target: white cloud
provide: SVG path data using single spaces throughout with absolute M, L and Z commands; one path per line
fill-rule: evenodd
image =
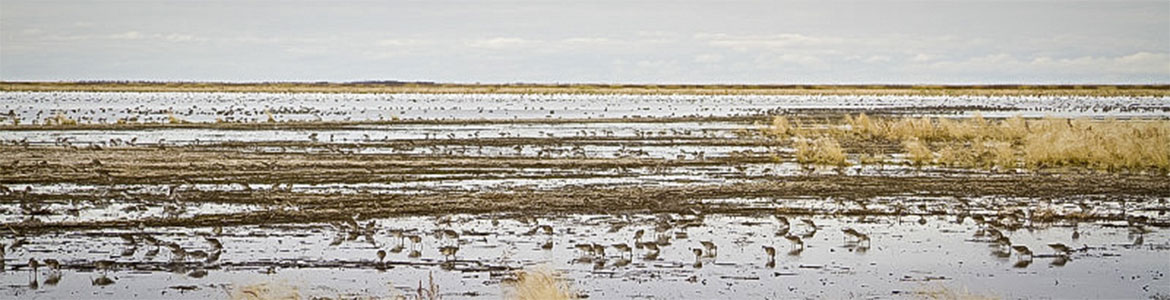
M 504 37 L 496 37 L 498 38 L 477 39 L 468 41 L 465 45 L 474 48 L 479 48 L 497 50 L 524 49 L 527 48 L 538 47 L 543 43 L 539 41 L 520 38 Z
M 721 62 L 723 60 L 723 56 L 719 54 L 712 54 L 709 53 L 705 54 L 701 54 L 694 57 L 694 62 L 699 63 L 703 63 L 708 64 Z
M 143 35 L 137 31 L 122 32 L 124 33 L 112 34 L 107 37 L 112 39 L 127 40 L 133 40 L 142 39 Z
M 1067 74 L 1071 75 L 1098 74 L 1143 74 L 1160 75 L 1170 81 L 1170 53 L 1137 52 L 1132 54 L 1120 56 L 1084 56 L 1068 58 L 1056 58 L 1048 56 L 1039 56 L 1027 59 L 1004 53 L 968 58 L 963 60 L 945 61 L 939 61 L 924 65 L 925 69 L 955 73 L 1002 73 L 1026 75 L 1031 74 Z
M 765 49 L 780 49 L 802 47 L 810 47 L 839 45 L 845 42 L 845 39 L 834 37 L 825 37 L 811 36 L 800 34 L 789 33 L 769 35 L 739 35 L 699 33 L 693 36 L 694 38 L 706 42 L 709 46 L 731 48 L 736 50 Z

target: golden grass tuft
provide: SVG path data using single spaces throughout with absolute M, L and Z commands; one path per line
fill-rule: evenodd
M 516 281 L 507 285 L 511 292 L 506 294 L 506 299 L 521 300 L 556 300 L 577 299 L 576 294 L 572 290 L 568 282 L 558 276 L 556 272 L 541 268 L 532 270 L 518 271 Z
M 63 113 L 59 112 L 53 117 L 48 118 L 44 121 L 46 125 L 65 125 L 67 126 L 76 125 L 79 123 L 75 120 L 66 117 Z
M 187 123 L 187 121 L 177 117 L 172 113 L 168 111 L 167 116 L 168 114 L 168 120 L 169 124 L 182 124 Z
M 796 151 L 795 155 L 798 162 L 804 164 L 808 164 L 825 165 L 839 167 L 848 166 L 847 157 L 844 151 L 838 142 L 834 139 L 830 137 L 823 137 L 813 140 L 797 136 L 794 147 Z
M 922 142 L 921 142 L 916 138 L 910 138 L 902 142 L 903 149 L 907 152 L 907 159 L 916 166 L 920 166 L 932 163 L 934 159 L 934 153 Z
M 235 286 L 229 293 L 229 298 L 233 300 L 298 300 L 303 299 L 298 288 L 286 284 L 268 283 L 260 283 L 256 284 L 243 286 Z
M 938 285 L 930 286 L 924 285 L 914 292 L 920 299 L 941 300 L 990 300 L 1001 299 L 998 297 L 978 294 L 971 292 L 965 288 L 959 290 L 939 284 Z
M 845 154 L 834 139 L 819 138 L 813 142 L 799 135 L 825 135 L 839 139 L 864 141 L 877 144 L 892 143 L 899 144 L 910 162 L 917 166 L 932 164 L 955 167 L 1015 169 L 1021 167 L 1036 169 L 1088 168 L 1106 171 L 1170 171 L 1170 120 L 1104 120 L 1044 118 L 1028 120 L 1018 116 L 994 121 L 986 119 L 979 115 L 964 119 L 934 118 L 874 118 L 862 114 L 845 116 L 842 126 L 829 125 L 823 129 L 797 129 L 787 118 L 774 117 L 772 126 L 763 130 L 762 134 L 775 137 L 796 136 L 794 141 L 798 162 L 834 165 L 844 164 Z

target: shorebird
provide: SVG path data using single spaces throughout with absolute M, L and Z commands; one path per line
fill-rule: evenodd
M 1047 245 L 1053 249 L 1057 251 L 1059 256 L 1067 256 L 1071 254 L 1072 249 L 1069 247 L 1061 243 L 1051 243 Z
M 108 271 L 112 269 L 115 263 L 114 261 L 110 260 L 99 260 L 94 263 L 95 267 L 95 269 L 106 271 Z
M 701 245 L 705 248 L 707 252 L 709 257 L 715 257 L 717 254 L 717 247 L 713 242 L 709 241 L 700 241 Z
M 27 242 L 27 240 L 22 238 L 17 240 L 11 245 L 9 247 L 9 251 L 13 251 L 18 248 L 26 244 Z
M 208 253 L 202 250 L 196 250 L 192 251 L 189 251 L 186 255 L 194 259 L 205 259 L 208 257 Z
M 115 281 L 104 275 L 100 277 L 93 280 L 92 281 L 92 285 L 97 286 L 104 286 L 109 285 L 115 283 Z
M 213 249 L 220 250 L 223 248 L 222 244 L 218 239 L 214 238 L 205 238 L 206 241 L 211 245 Z
M 634 239 L 636 244 L 640 244 L 642 238 L 645 232 L 644 229 L 640 229 L 636 231 L 634 235 Z
M 786 226 L 781 228 L 775 233 L 775 236 L 784 236 L 788 235 L 789 231 L 790 231 L 790 227 Z
M 805 245 L 803 241 L 800 237 L 792 235 L 786 235 L 785 238 L 786 239 L 792 243 L 793 246 L 797 245 L 801 246 L 798 248 L 803 249 Z
M 577 244 L 574 246 L 577 250 L 582 252 L 583 257 L 586 253 L 591 254 L 593 253 L 593 248 L 591 244 Z
M 592 249 L 592 253 L 597 256 L 600 257 L 604 258 L 606 255 L 604 246 L 595 243 L 591 245 Z
M 611 246 L 621 252 L 629 253 L 632 258 L 632 249 L 627 244 L 621 243 L 617 243 L 619 244 L 614 244 Z
M 1017 252 L 1020 256 L 1021 261 L 1025 255 L 1028 256 L 1028 260 L 1031 260 L 1032 258 L 1033 253 L 1027 246 L 1023 245 L 1012 245 L 1011 248 Z
M 803 218 L 799 220 L 809 227 L 815 230 L 818 228 L 818 227 L 813 220 L 805 218 Z
M 457 246 L 444 246 L 439 248 L 440 253 L 446 257 L 448 257 L 448 261 L 449 260 L 454 257 L 459 249 Z
M 119 235 L 120 238 L 123 239 L 126 245 L 136 245 L 136 240 L 133 235 L 132 235 L 128 233 L 124 233 Z
M 421 242 L 421 237 L 417 235 L 410 235 L 406 237 L 412 242 L 412 246 L 411 249 L 414 250 L 416 246 L 418 246 Z
M 55 270 L 59 270 L 60 268 L 60 263 L 58 260 L 54 259 L 45 259 L 44 261 L 46 266 L 50 269 Z
M 390 232 L 391 236 L 399 240 L 400 241 L 399 245 L 400 245 L 404 244 L 405 240 L 405 233 L 403 229 L 392 229 L 388 232 Z
M 790 227 L 790 222 L 787 217 L 777 215 L 773 215 L 780 223 L 784 227 Z
M 30 258 L 28 262 L 28 266 L 32 269 L 31 270 L 34 274 L 35 275 L 39 266 L 39 262 L 34 258 Z
M 550 225 L 540 225 L 536 227 L 538 228 L 546 234 L 551 235 L 553 234 L 553 227 Z
M 850 235 L 851 236 L 855 237 L 859 242 L 862 241 L 868 242 L 870 239 L 868 235 L 851 228 L 843 228 L 845 229 L 841 229 L 846 236 L 847 239 Z

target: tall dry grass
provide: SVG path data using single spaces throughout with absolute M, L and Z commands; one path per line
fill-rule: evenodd
M 824 165 L 838 167 L 849 166 L 845 152 L 837 141 L 830 137 L 823 137 L 813 140 L 797 136 L 794 148 L 796 149 L 795 156 L 799 163 L 806 164 Z
M 538 268 L 532 270 L 518 271 L 516 281 L 507 285 L 509 292 L 505 294 L 507 299 L 520 300 L 560 300 L 577 299 L 576 295 L 567 281 L 561 278 L 556 272 L 543 268 Z
M 963 119 L 918 117 L 914 118 L 875 118 L 862 114 L 846 116 L 841 124 L 831 124 L 825 129 L 811 129 L 794 126 L 787 118 L 774 117 L 771 126 L 762 131 L 763 135 L 779 139 L 789 136 L 796 136 L 797 161 L 804 163 L 843 165 L 845 155 L 836 141 L 850 139 L 876 143 L 898 143 L 911 163 L 918 166 L 933 164 L 956 167 L 1013 169 L 1023 167 L 1034 169 L 1072 168 L 1088 168 L 1106 171 L 1170 171 L 1170 120 L 1103 120 L 1047 118 L 1041 119 L 1025 119 L 1018 116 L 999 120 L 988 120 L 979 115 Z M 802 136 L 828 136 L 812 140 L 798 138 Z
M 249 285 L 239 286 L 234 287 L 229 293 L 229 299 L 236 300 L 300 300 L 302 297 L 297 287 L 281 283 L 261 283 Z

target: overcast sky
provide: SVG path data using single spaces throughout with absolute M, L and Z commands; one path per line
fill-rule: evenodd
M 983 1 L 516 1 L 255 1 L 0 1 L 0 80 L 348 81 L 355 80 L 411 80 L 453 82 L 748 83 L 1170 83 L 1170 1 Z

